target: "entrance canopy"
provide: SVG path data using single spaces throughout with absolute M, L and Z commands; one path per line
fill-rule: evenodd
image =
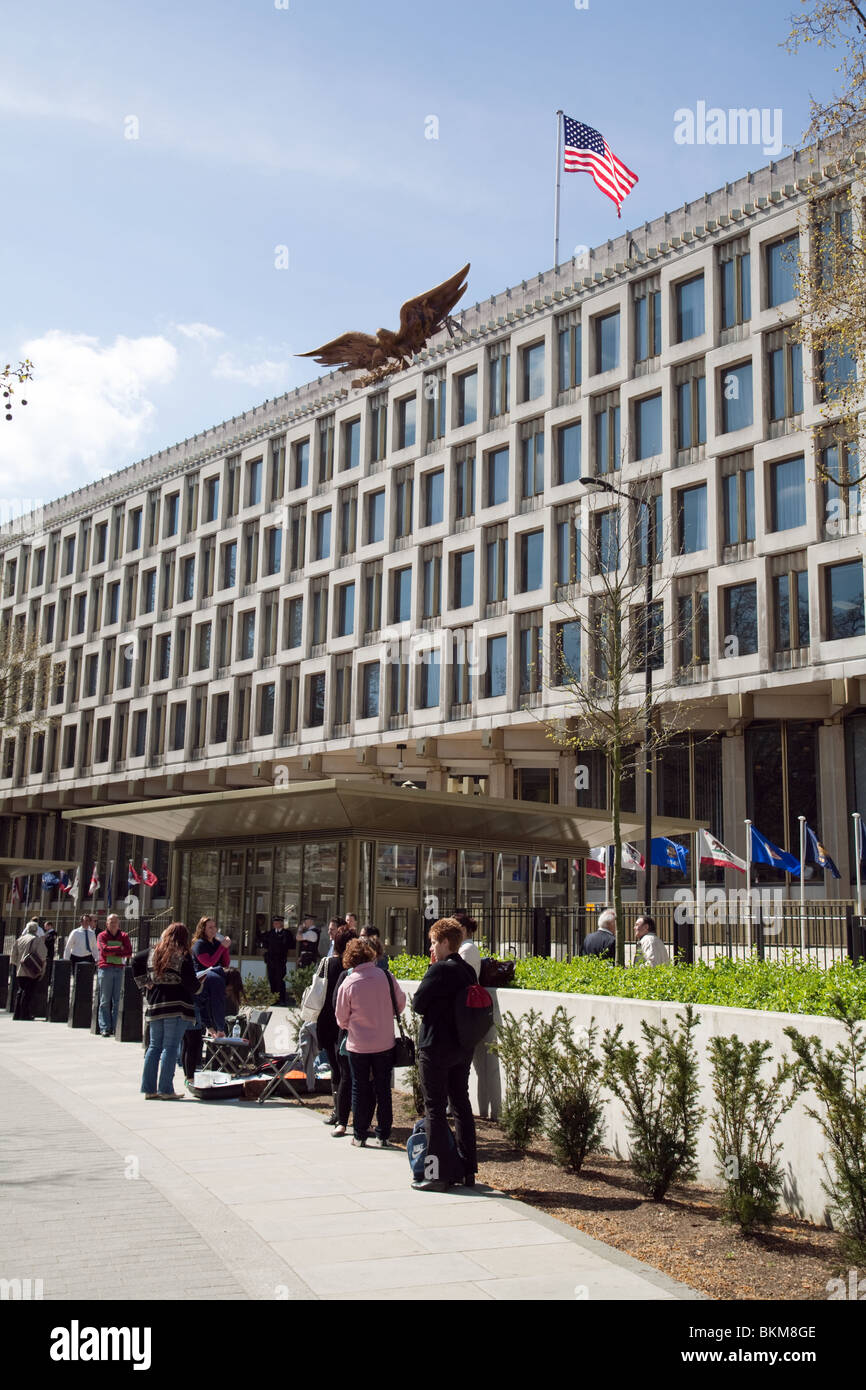
M 8 858 L 0 858 L 0 882 L 7 881 L 20 877 L 25 877 L 49 872 L 74 871 L 77 866 L 76 862 L 63 860 Z
M 592 847 L 612 843 L 613 833 L 609 812 L 453 793 L 390 787 L 356 779 L 340 777 L 273 787 L 214 792 L 64 812 L 64 819 L 123 833 L 188 844 L 279 836 L 342 835 L 415 839 L 558 857 L 586 858 Z M 685 835 L 702 828 L 701 822 L 659 816 L 653 820 L 653 833 L 658 836 Z M 643 817 L 623 813 L 620 823 L 624 840 L 643 839 Z

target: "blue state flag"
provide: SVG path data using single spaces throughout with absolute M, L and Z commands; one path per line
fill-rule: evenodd
M 793 855 L 781 849 L 773 844 L 752 826 L 751 831 L 751 851 L 750 858 L 753 863 L 764 863 L 798 877 L 800 873 L 800 867 L 799 860 Z
M 42 874 L 41 881 L 43 890 L 48 891 L 57 886 L 60 881 L 59 875 L 50 871 Z
M 684 873 L 688 872 L 688 856 L 686 848 L 682 845 L 668 838 L 658 837 L 651 840 L 651 864 L 677 870 Z
M 805 824 L 805 861 L 816 863 L 822 868 L 830 872 L 833 877 L 840 879 L 841 875 L 836 865 L 815 833 L 808 824 Z

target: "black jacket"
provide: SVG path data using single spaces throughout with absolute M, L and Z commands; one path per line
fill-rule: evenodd
M 458 1041 L 455 1016 L 455 1002 L 458 996 L 469 987 L 477 983 L 474 968 L 455 952 L 443 961 L 431 964 L 411 999 L 415 1010 L 422 1018 L 417 1048 L 440 1060 L 464 1055 L 465 1051 Z
M 272 929 L 259 936 L 257 944 L 264 952 L 266 963 L 270 966 L 285 969 L 289 952 L 295 947 L 295 935 L 288 929 L 284 929 L 281 933 Z
M 335 999 L 338 983 L 344 973 L 341 956 L 335 955 L 325 960 L 326 997 L 316 1023 L 317 1037 L 320 1044 L 323 1048 L 335 1043 L 339 1031 L 335 1014 Z
M 599 929 L 586 937 L 581 948 L 581 956 L 596 956 L 604 959 L 615 960 L 616 939 L 614 934 L 605 929 Z

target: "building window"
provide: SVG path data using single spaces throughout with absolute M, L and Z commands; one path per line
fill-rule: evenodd
M 474 602 L 474 550 L 470 549 L 453 554 L 453 579 L 452 608 L 462 608 L 472 606 Z
M 219 477 L 215 476 L 206 480 L 204 486 L 203 511 L 204 511 L 203 522 L 208 523 L 217 521 L 219 513 L 219 490 L 220 482 Z
M 856 364 L 854 355 L 849 345 L 841 340 L 830 340 L 827 345 L 816 352 L 815 356 L 822 401 L 831 402 L 838 400 L 843 394 L 846 387 L 856 380 Z
M 456 520 L 464 520 L 473 516 L 475 509 L 474 503 L 475 491 L 475 459 L 474 455 L 456 459 L 454 466 L 455 514 Z
M 282 562 L 282 552 L 283 532 L 281 527 L 272 527 L 267 530 L 266 535 L 265 558 L 265 573 L 270 576 L 279 573 Z
M 506 345 L 499 345 L 496 349 L 492 349 L 489 364 L 489 383 L 490 415 L 493 419 L 509 412 L 509 377 L 510 355 Z
M 709 594 L 704 590 L 695 590 L 680 597 L 678 601 L 677 623 L 680 648 L 680 666 L 685 667 L 709 663 Z
M 354 582 L 339 586 L 337 593 L 338 597 L 337 608 L 337 630 L 335 636 L 344 637 L 351 635 L 354 630 L 355 598 L 355 584 Z
M 351 722 L 352 712 L 351 698 L 352 694 L 352 676 L 351 657 L 344 656 L 338 659 L 334 673 L 334 722 L 337 727 L 347 726 Z
M 357 520 L 357 487 L 343 488 L 340 494 L 339 512 L 340 518 L 340 552 L 343 557 L 354 554 L 356 546 Z
M 106 622 L 108 626 L 119 622 L 120 583 L 116 582 L 108 585 L 108 598 L 106 616 Z
M 553 685 L 558 687 L 579 684 L 581 664 L 581 625 L 578 619 L 555 624 L 552 629 L 552 646 L 551 679 Z
M 654 276 L 651 281 L 643 281 L 634 287 L 635 362 L 642 362 L 661 354 L 661 293 Z
M 332 480 L 334 471 L 335 433 L 334 416 L 329 416 L 319 422 L 319 449 L 317 482 L 322 483 Z
M 444 469 L 439 469 L 424 475 L 424 525 L 428 527 L 440 524 L 444 518 Z
M 365 719 L 376 718 L 379 714 L 380 670 L 380 666 L 378 662 L 364 664 L 360 669 L 361 679 L 361 717 Z
M 287 607 L 287 648 L 292 649 L 301 647 L 303 635 L 303 597 L 290 598 Z
M 724 540 L 725 545 L 741 544 L 755 539 L 754 470 L 748 466 L 722 477 Z
M 186 557 L 183 561 L 182 577 L 181 584 L 181 602 L 190 601 L 195 597 L 195 557 Z
M 331 522 L 332 516 L 331 509 L 327 508 L 316 513 L 314 525 L 315 546 L 314 559 L 319 561 L 329 558 L 331 553 Z
M 518 634 L 518 675 L 519 691 L 521 695 L 534 694 L 540 691 L 543 685 L 542 632 L 540 614 L 526 614 L 520 616 L 521 627 Z
M 722 433 L 731 432 L 748 427 L 753 423 L 753 382 L 752 363 L 750 361 L 739 365 L 722 369 L 720 373 L 720 389 L 722 409 Z
M 370 462 L 378 462 L 385 458 L 387 451 L 387 396 L 382 396 L 371 402 L 370 423 Z M 358 428 L 360 432 L 360 425 L 358 421 Z
M 396 477 L 394 501 L 394 517 L 395 535 L 397 539 L 411 535 L 413 527 L 413 515 L 414 481 L 411 468 L 400 472 Z
M 187 703 L 178 703 L 173 706 L 172 722 L 171 748 L 175 751 L 182 750 L 185 744 Z
M 863 636 L 866 631 L 864 624 L 864 601 L 863 564 L 861 558 L 854 561 L 825 567 L 827 631 L 827 640 L 836 640 Z
M 210 622 L 200 624 L 197 630 L 195 669 L 199 670 L 209 668 L 211 659 L 211 642 L 212 626 Z
M 808 585 L 808 572 L 804 569 L 792 569 L 773 577 L 773 605 L 775 640 L 775 649 L 778 651 L 808 646 L 810 637 Z
M 706 442 L 706 383 L 702 361 L 676 369 L 677 447 L 681 449 L 693 448 Z
M 431 619 L 441 616 L 441 555 L 438 547 L 426 549 L 422 554 L 422 619 Z
M 608 510 L 594 512 L 592 517 L 593 547 L 593 573 L 602 574 L 615 572 L 619 567 L 619 511 L 613 508 Z
M 377 632 L 381 627 L 382 595 L 382 579 L 381 568 L 379 564 L 366 572 L 364 581 L 365 589 L 364 628 L 365 633 Z
M 817 268 L 819 285 L 828 287 L 832 286 L 840 275 L 846 277 L 851 273 L 855 252 L 853 233 L 852 211 L 849 202 L 849 196 L 847 192 L 836 198 L 823 200 L 816 211 L 814 259 Z
M 168 680 L 171 673 L 171 634 L 163 634 L 158 638 L 157 647 L 157 680 Z
M 307 727 L 320 727 L 324 725 L 325 719 L 325 673 L 317 673 L 307 677 Z
M 342 428 L 342 446 L 341 471 L 351 470 L 360 464 L 360 419 L 344 422 Z M 375 434 L 371 443 L 373 450 L 377 446 Z M 384 457 L 384 449 L 382 454 L 373 454 L 372 457 Z
M 721 329 L 726 331 L 751 319 L 751 273 L 748 237 L 734 239 L 720 248 Z
M 556 583 L 560 585 L 571 585 L 579 582 L 581 577 L 581 523 L 580 510 L 575 507 L 564 507 L 556 509 L 555 518 L 556 552 Z
M 416 397 L 413 395 L 400 400 L 397 404 L 398 432 L 398 448 L 402 449 L 416 446 L 416 412 L 417 408 Z
M 244 612 L 241 616 L 239 649 L 238 656 L 240 660 L 249 660 L 255 658 L 255 626 L 256 616 L 254 610 Z
M 507 691 L 507 635 L 498 635 L 487 639 L 486 667 L 485 676 L 485 698 L 493 698 L 504 696 Z
M 310 439 L 296 441 L 292 446 L 293 468 L 292 488 L 297 489 L 307 487 L 309 480 Z
M 662 451 L 662 399 L 661 392 L 634 403 L 635 443 L 635 459 L 639 460 L 659 455 Z
M 380 490 L 367 495 L 366 509 L 367 527 L 366 543 L 369 544 L 383 541 L 385 530 L 385 490 Z
M 225 692 L 217 695 L 214 706 L 213 742 L 219 744 L 227 742 L 228 730 L 229 695 Z
M 436 649 L 427 649 L 421 655 L 419 677 L 418 703 L 420 708 L 424 709 L 437 708 L 440 703 L 441 679 L 441 668 L 440 651 Z
M 236 582 L 237 542 L 232 541 L 222 546 L 222 579 L 221 588 L 226 589 L 234 586 Z
M 543 426 L 538 421 L 521 427 L 522 439 L 521 443 L 522 455 L 521 481 L 522 485 L 522 498 L 527 499 L 541 495 L 544 491 L 544 437 Z
M 285 489 L 286 442 L 284 437 L 270 440 L 270 501 L 273 502 L 283 497 Z
M 582 324 L 578 321 L 562 323 L 568 316 L 563 315 L 557 322 L 560 326 L 558 330 L 558 388 L 560 392 L 572 389 L 581 384 L 582 370 Z
M 578 482 L 581 475 L 581 457 L 582 423 L 578 421 L 558 429 L 556 436 L 557 444 L 557 486 Z
M 250 461 L 247 466 L 247 506 L 257 505 L 261 502 L 262 490 L 262 459 Z
M 540 398 L 544 393 L 545 342 L 540 342 L 527 347 L 522 350 L 523 385 L 523 400 L 527 401 Z
M 391 622 L 398 623 L 411 621 L 411 588 L 412 570 L 410 566 L 392 571 L 392 601 Z
M 487 505 L 492 506 L 507 503 L 509 494 L 509 451 L 507 447 L 491 452 L 487 457 Z
M 444 369 L 434 375 L 428 375 L 425 379 L 425 394 L 427 401 L 427 441 L 431 442 L 443 438 L 447 431 L 447 385 Z
M 693 487 L 681 490 L 677 495 L 678 527 L 678 554 L 690 554 L 706 549 L 708 544 L 707 529 L 707 488 L 704 483 Z
M 701 336 L 705 330 L 704 295 L 704 275 L 700 274 L 676 285 L 675 292 L 677 342 L 683 342 Z
M 595 342 L 595 369 L 598 374 L 615 369 L 619 364 L 620 320 L 619 310 L 609 314 L 594 318 Z
M 528 592 L 541 589 L 543 584 L 543 562 L 544 534 L 543 529 L 521 534 L 519 538 L 520 578 L 520 592 Z
M 620 408 L 616 397 L 605 396 L 598 398 L 593 418 L 594 424 L 595 472 L 599 476 L 615 472 L 620 468 Z
M 311 588 L 312 609 L 311 614 L 311 644 L 314 649 L 326 643 L 328 635 L 327 619 L 328 613 L 328 595 L 327 582 L 323 579 L 318 579 Z
M 477 396 L 478 374 L 476 370 L 461 374 L 456 378 L 457 394 L 457 422 L 459 428 L 477 422 Z
M 748 582 L 724 588 L 724 630 L 722 636 L 722 657 L 736 657 L 758 653 L 758 631 L 757 586 L 755 582 Z
M 632 629 L 638 635 L 633 647 L 632 658 L 632 671 L 645 671 L 647 646 L 648 647 L 651 670 L 660 670 L 664 665 L 664 604 L 660 601 L 651 604 L 649 610 L 649 642 L 647 642 L 646 624 L 647 620 L 647 606 L 643 604 L 632 608 L 630 618 Z
M 787 340 L 784 334 L 772 334 L 768 354 L 769 392 L 769 420 L 774 421 L 784 420 L 803 411 L 802 347 L 799 343 Z
M 84 635 L 86 624 L 86 594 L 78 594 L 74 601 L 74 622 L 73 627 L 75 635 Z
M 805 459 L 802 456 L 770 465 L 770 494 L 771 530 L 775 532 L 806 525 L 805 468 Z
M 274 730 L 275 698 L 275 683 L 270 683 L 261 687 L 259 691 L 259 710 L 257 730 L 259 736 L 269 736 L 273 734 Z
M 128 532 L 127 538 L 129 551 L 134 551 L 140 548 L 142 541 L 142 508 L 137 508 L 130 513 Z
M 173 493 L 165 499 L 164 524 L 164 537 L 170 537 L 177 534 L 179 518 L 179 503 L 180 497 L 179 493 Z
M 799 236 L 795 234 L 765 247 L 765 255 L 767 286 L 767 307 L 774 307 L 796 298 L 797 288 L 799 249 Z
M 473 699 L 472 682 L 472 674 L 474 662 L 474 644 L 471 629 L 454 629 L 453 633 L 452 654 L 452 702 L 457 705 L 469 705 Z
M 829 534 L 847 533 L 849 522 L 857 526 L 861 511 L 861 484 L 859 473 L 858 451 L 855 445 L 844 442 L 826 447 L 821 452 L 822 461 L 826 528 Z
M 507 597 L 507 579 L 508 549 L 507 528 L 503 526 L 488 530 L 486 546 L 486 602 L 490 604 L 504 601 Z

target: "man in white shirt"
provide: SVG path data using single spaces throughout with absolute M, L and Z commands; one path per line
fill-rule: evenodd
M 81 961 L 89 960 L 98 961 L 98 950 L 95 931 L 93 929 L 93 917 L 89 914 L 84 914 L 79 925 L 70 934 L 67 940 L 63 956 L 64 960 L 71 960 L 73 972 Z
M 642 955 L 636 955 L 635 964 L 646 964 L 652 966 L 662 965 L 670 963 L 670 957 L 667 949 L 656 933 L 656 926 L 655 921 L 650 915 L 642 915 L 635 921 L 635 936 Z

